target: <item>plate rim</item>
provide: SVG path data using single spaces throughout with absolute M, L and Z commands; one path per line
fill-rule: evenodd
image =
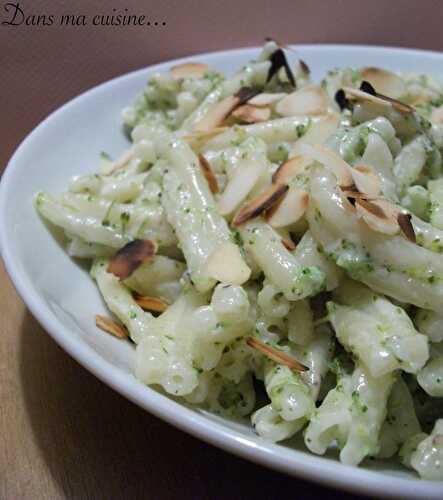
M 443 487 L 442 483 L 412 478 L 395 477 L 376 471 L 344 465 L 337 461 L 269 442 L 261 438 L 251 439 L 239 432 L 214 421 L 209 421 L 203 413 L 196 412 L 139 382 L 133 375 L 126 374 L 102 357 L 90 346 L 70 335 L 70 330 L 48 307 L 37 291 L 33 289 L 24 269 L 20 267 L 18 258 L 14 257 L 8 237 L 8 224 L 5 216 L 8 187 L 20 173 L 20 168 L 14 169 L 15 164 L 19 165 L 21 156 L 53 117 L 67 111 L 82 99 L 99 92 L 106 86 L 118 86 L 124 79 L 133 78 L 148 72 L 161 71 L 173 64 L 179 64 L 192 58 L 203 59 L 245 54 L 257 51 L 260 47 L 253 46 L 233 49 L 198 53 L 165 61 L 123 74 L 89 88 L 53 111 L 31 130 L 18 146 L 8 162 L 0 181 L 0 252 L 8 275 L 22 300 L 47 333 L 72 357 L 100 380 L 126 398 L 166 422 L 202 440 L 246 459 L 278 471 L 326 486 L 361 494 L 397 498 L 440 498 Z M 322 51 L 329 50 L 367 50 L 402 54 L 414 56 L 425 55 L 434 57 L 443 62 L 443 53 L 436 51 L 408 48 L 358 44 L 290 44 L 293 49 Z M 295 460 L 287 461 L 285 455 L 289 450 Z

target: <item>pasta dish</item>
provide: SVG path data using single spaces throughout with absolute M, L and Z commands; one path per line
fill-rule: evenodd
M 68 191 L 58 196 L 38 192 L 34 204 L 43 218 L 64 231 L 68 255 L 91 262 L 90 272 L 111 314 L 95 316 L 96 327 L 135 344 L 135 376 L 145 384 L 160 387 L 171 396 L 229 418 L 250 418 L 254 430 L 263 438 L 279 443 L 301 432 L 308 450 L 319 455 L 335 445 L 344 464 L 359 465 L 364 459 L 394 457 L 426 479 L 443 480 L 443 86 L 427 74 L 399 74 L 377 67 L 331 69 L 318 84 L 312 81 L 308 64 L 273 41 L 267 41 L 258 57 L 229 78 L 201 63 L 191 62 L 172 67 L 168 74 L 154 74 L 134 103 L 123 110 L 124 129 L 132 144 L 118 159 L 101 153 L 99 173 L 72 178 Z

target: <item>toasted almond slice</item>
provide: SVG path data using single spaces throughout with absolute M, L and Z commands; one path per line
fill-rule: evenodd
M 406 114 L 410 114 L 414 112 L 414 108 L 406 104 L 392 98 L 379 94 L 374 95 L 368 92 L 365 92 L 361 90 L 349 87 L 342 87 L 347 97 L 353 98 L 357 100 L 369 102 L 382 106 L 386 107 L 386 106 L 394 108 L 401 113 Z
M 290 158 L 280 165 L 274 173 L 272 177 L 272 182 L 275 184 L 279 183 L 282 184 L 287 184 L 297 175 L 301 174 L 313 161 L 301 155 L 297 155 Z
M 192 78 L 200 78 L 204 76 L 209 70 L 209 66 L 205 64 L 193 62 L 189 62 L 174 66 L 170 69 L 170 73 L 173 79 Z
M 231 178 L 226 186 L 217 203 L 219 213 L 224 216 L 232 213 L 248 195 L 257 183 L 264 171 L 264 166 L 260 163 L 254 161 L 242 160 L 238 164 Z
M 430 118 L 431 122 L 436 123 L 434 124 L 439 124 L 443 123 L 443 106 L 440 106 L 432 111 Z
M 136 302 L 142 309 L 153 312 L 158 312 L 162 313 L 167 309 L 169 305 L 167 303 L 156 297 L 146 296 L 136 296 L 135 299 Z
M 210 189 L 213 194 L 218 193 L 219 191 L 217 180 L 215 176 L 207 159 L 201 154 L 200 153 L 198 157 L 200 166 L 207 181 Z
M 303 365 L 291 356 L 282 351 L 278 350 L 254 337 L 249 337 L 247 340 L 247 344 L 251 347 L 259 351 L 278 364 L 284 365 L 288 367 L 293 370 L 301 372 L 308 370 L 308 368 Z
M 286 93 L 260 93 L 248 101 L 248 104 L 258 107 L 265 107 L 273 104 L 279 101 L 287 95 Z
M 383 94 L 392 98 L 397 99 L 406 94 L 406 86 L 403 80 L 396 74 L 387 70 L 375 67 L 365 67 L 360 72 L 362 80 L 367 81 L 376 89 L 377 93 Z
M 107 166 L 106 171 L 103 172 L 104 175 L 111 175 L 115 173 L 117 171 L 125 168 L 129 163 L 133 157 L 134 153 L 133 148 L 129 148 L 131 149 L 126 150 L 118 159 L 112 162 Z
M 411 222 L 411 214 L 399 213 L 397 217 L 397 221 L 403 234 L 404 234 L 407 239 L 413 243 L 416 243 L 416 237 L 415 232 L 413 226 Z
M 339 114 L 330 114 L 325 117 L 317 121 L 310 124 L 305 134 L 297 140 L 291 152 L 291 156 L 298 154 L 300 154 L 300 147 L 304 144 L 323 144 L 337 129 L 339 121 Z
M 118 338 L 124 339 L 129 337 L 128 331 L 124 327 L 113 320 L 107 317 L 99 315 L 96 315 L 95 318 L 96 326 L 102 330 L 113 335 Z
M 282 241 L 283 246 L 288 250 L 291 251 L 295 250 L 296 246 L 296 244 L 291 240 L 293 239 L 286 238 L 282 238 L 281 243 Z
M 372 198 L 379 196 L 381 191 L 381 182 L 379 177 L 370 166 L 364 165 L 355 165 L 351 170 L 351 174 L 356 187 L 360 193 L 363 193 L 369 197 Z
M 279 72 L 281 68 L 284 68 L 286 75 L 288 80 L 295 89 L 296 85 L 296 82 L 290 66 L 282 49 L 280 47 L 270 55 L 269 59 L 271 63 L 268 73 L 266 81 L 267 83 Z
M 238 105 L 243 105 L 247 103 L 253 98 L 261 92 L 256 88 L 248 86 L 243 86 L 233 95 L 239 99 L 239 101 Z
M 309 85 L 286 96 L 278 102 L 275 108 L 277 113 L 283 116 L 312 115 L 317 115 L 326 114 L 328 110 L 328 97 L 325 91 L 320 86 L 314 85 Z
M 226 131 L 229 128 L 224 126 L 222 127 L 217 127 L 213 129 L 204 131 L 199 131 L 190 133 L 183 136 L 183 140 L 187 141 L 192 147 L 197 147 L 203 144 L 219 134 Z
M 278 228 L 288 226 L 295 223 L 300 220 L 303 216 L 308 206 L 309 200 L 309 194 L 302 189 L 295 187 L 290 187 L 288 191 L 280 202 L 274 205 L 266 214 L 266 219 L 271 226 Z
M 312 72 L 311 71 L 308 65 L 304 60 L 300 59 L 299 60 L 299 65 L 302 71 L 307 75 L 308 75 Z
M 227 241 L 216 248 L 210 255 L 205 264 L 206 273 L 211 277 L 223 283 L 234 285 L 241 285 L 249 279 L 251 271 L 243 259 L 238 246 L 231 242 Z
M 350 187 L 349 189 L 345 189 L 344 188 L 343 193 L 346 197 L 354 200 L 358 199 L 362 199 L 366 200 L 373 201 L 374 198 L 370 197 L 366 194 L 358 191 L 353 188 L 355 187 Z
M 300 148 L 300 153 L 306 157 L 321 163 L 337 177 L 338 184 L 342 187 L 353 186 L 353 180 L 351 172 L 351 167 L 335 152 L 321 145 L 315 145 L 303 144 Z
M 128 243 L 115 254 L 110 261 L 108 266 L 107 271 L 113 274 L 122 280 L 128 278 L 140 265 L 153 257 L 157 251 L 157 247 L 156 243 L 150 240 L 143 240 L 137 239 Z
M 253 218 L 257 217 L 278 202 L 288 189 L 288 185 L 282 184 L 274 184 L 252 200 L 239 211 L 235 216 L 231 224 L 235 227 L 238 226 Z
M 194 132 L 204 132 L 209 131 L 215 128 L 220 126 L 223 122 L 238 105 L 240 101 L 239 97 L 231 95 L 218 102 L 211 106 L 206 114 L 202 118 L 194 127 Z
M 361 198 L 356 200 L 355 205 L 356 212 L 372 230 L 381 233 L 391 235 L 397 234 L 399 232 L 400 228 L 397 218 L 396 208 L 391 205 L 387 200 L 375 200 L 369 201 Z
M 271 113 L 269 108 L 261 107 L 256 107 L 249 104 L 245 104 L 237 108 L 233 111 L 232 116 L 236 117 L 246 123 L 252 124 L 253 123 L 258 123 L 269 119 Z

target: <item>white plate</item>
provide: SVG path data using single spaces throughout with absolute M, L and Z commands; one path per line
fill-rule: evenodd
M 179 404 L 161 393 L 138 382 L 132 374 L 133 354 L 131 346 L 97 330 L 94 325 L 94 315 L 105 310 L 96 288 L 83 269 L 70 260 L 34 211 L 32 200 L 34 193 L 40 190 L 56 193 L 66 189 L 68 179 L 75 174 L 92 172 L 97 168 L 99 152 L 104 150 L 113 155 L 120 153 L 128 144 L 121 131 L 120 111 L 142 90 L 149 75 L 155 71 L 163 71 L 185 59 L 168 62 L 128 74 L 101 85 L 72 100 L 47 118 L 24 140 L 10 161 L 0 186 L 0 239 L 3 257 L 10 277 L 27 306 L 48 332 L 67 352 L 104 382 L 135 403 L 168 422 L 208 442 L 253 461 L 296 476 L 363 494 L 409 498 L 443 498 L 443 485 L 420 480 L 413 474 L 390 462 L 369 462 L 359 469 L 340 464 L 334 456 L 320 457 L 309 454 L 300 442 L 290 445 L 275 445 L 256 436 L 248 425 L 229 421 Z M 337 66 L 377 65 L 394 70 L 411 70 L 435 74 L 443 80 L 443 54 L 412 50 L 339 45 L 301 45 L 296 47 L 298 55 L 310 65 L 314 79 L 319 79 L 327 70 Z M 204 54 L 191 57 L 228 73 L 232 72 L 257 55 L 259 49 L 241 49 L 232 51 Z M 290 59 L 297 55 L 290 52 Z

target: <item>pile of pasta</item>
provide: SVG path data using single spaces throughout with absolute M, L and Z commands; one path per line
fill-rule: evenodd
M 256 433 L 277 443 L 302 431 L 307 449 L 320 455 L 335 444 L 342 462 L 357 465 L 367 457 L 388 458 L 398 454 L 402 463 L 426 479 L 443 480 L 443 181 L 442 168 L 443 132 L 443 88 L 426 75 L 399 75 L 376 67 L 331 70 L 318 85 L 311 81 L 309 66 L 300 59 L 290 64 L 283 48 L 270 40 L 257 58 L 229 79 L 201 63 L 188 63 L 173 67 L 168 74 L 154 74 L 134 104 L 122 112 L 131 147 L 117 160 L 102 154 L 100 173 L 73 178 L 68 191 L 57 197 L 39 192 L 35 205 L 42 216 L 65 231 L 69 256 L 92 260 L 91 273 L 113 317 L 96 316 L 97 327 L 136 343 L 135 375 L 146 384 L 159 386 L 169 394 L 227 417 L 250 417 Z

